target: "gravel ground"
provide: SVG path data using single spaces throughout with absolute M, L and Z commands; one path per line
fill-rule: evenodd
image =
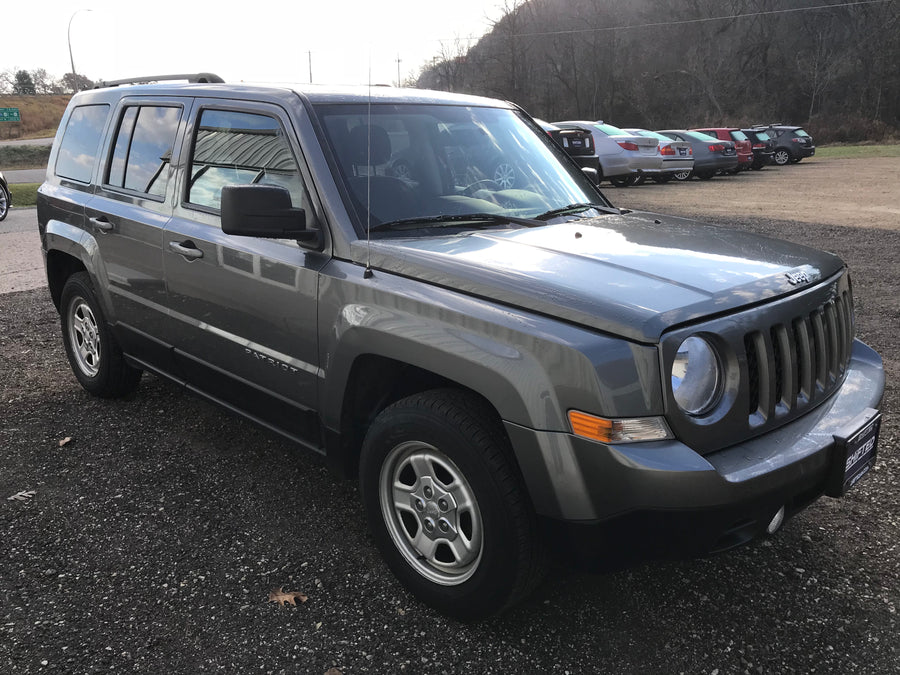
M 649 564 L 599 576 L 557 568 L 531 599 L 500 618 L 465 626 L 443 618 L 409 598 L 383 566 L 367 534 L 355 484 L 335 480 L 317 458 L 156 378 L 146 375 L 137 394 L 124 401 L 98 401 L 82 391 L 70 374 L 59 336 L 58 318 L 43 288 L 0 296 L 0 673 L 199 672 L 407 673 L 896 673 L 900 657 L 900 497 L 898 493 L 898 344 L 900 276 L 896 262 L 900 233 L 873 223 L 862 229 L 845 225 L 731 217 L 731 226 L 805 242 L 840 253 L 853 267 L 859 335 L 884 355 L 888 378 L 878 464 L 842 501 L 824 498 L 788 522 L 776 536 L 710 559 Z M 755 190 L 770 178 L 754 174 L 682 186 L 645 186 L 609 192 L 618 204 L 639 207 L 666 192 L 673 195 L 671 212 L 704 217 L 703 194 L 728 199 L 729 190 Z M 278 587 L 307 594 L 307 603 L 281 607 L 267 601 L 269 591 Z M 25 489 L 36 492 L 27 502 L 5 499 Z

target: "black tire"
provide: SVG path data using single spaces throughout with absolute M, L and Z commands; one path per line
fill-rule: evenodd
M 427 391 L 402 400 L 386 408 L 373 422 L 363 443 L 360 470 L 361 494 L 373 536 L 390 569 L 407 589 L 425 603 L 447 615 L 465 621 L 497 614 L 530 593 L 543 577 L 546 557 L 536 522 L 512 456 L 511 448 L 498 418 L 481 398 L 468 393 L 450 389 Z
M 135 390 L 141 377 L 142 371 L 131 366 L 126 362 L 120 347 L 111 332 L 96 296 L 89 275 L 85 272 L 79 272 L 69 277 L 62 291 L 60 307 L 63 340 L 67 356 L 75 377 L 88 392 L 99 397 L 110 398 L 123 396 Z
M 634 177 L 634 181 L 632 183 L 633 186 L 638 186 L 644 184 L 646 181 L 646 176 L 642 175 L 639 175 Z
M 609 179 L 610 181 L 615 187 L 620 188 L 628 187 L 634 184 L 636 180 L 636 176 L 631 175 L 623 177 L 613 177 Z
M 715 174 L 715 172 L 704 171 L 706 172 L 694 172 L 698 179 L 703 180 L 710 180 Z
M 9 212 L 11 204 L 11 199 L 9 193 L 4 186 L 0 185 L 0 221 L 3 221 L 7 216 Z
M 784 166 L 790 163 L 791 157 L 790 153 L 787 149 L 781 148 L 777 148 L 775 152 L 773 160 L 776 165 L 780 166 Z
M 678 181 L 688 181 L 694 175 L 693 170 L 687 169 L 684 169 L 676 171 L 671 175 Z
M 660 175 L 653 176 L 652 180 L 658 184 L 663 184 L 667 183 L 673 179 L 673 174 L 662 174 Z

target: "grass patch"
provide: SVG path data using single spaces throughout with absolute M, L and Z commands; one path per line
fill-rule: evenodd
M 14 169 L 41 168 L 46 167 L 49 159 L 51 146 L 29 145 L 10 145 L 6 146 L 0 146 L 0 167 L 5 170 Z
M 900 144 L 893 145 L 839 145 L 817 146 L 815 157 L 820 158 L 837 158 L 841 159 L 852 158 L 900 157 Z
M 72 95 L 40 95 L 20 96 L 0 94 L 0 107 L 19 108 L 21 122 L 4 122 L 0 127 L 0 140 L 8 140 L 52 136 L 59 124 L 68 103 Z
M 37 193 L 40 183 L 26 183 L 24 184 L 10 184 L 9 187 L 12 206 L 17 207 L 36 206 Z

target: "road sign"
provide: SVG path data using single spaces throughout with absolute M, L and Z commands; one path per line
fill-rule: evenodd
M 0 108 L 0 122 L 20 122 L 20 112 L 18 108 Z

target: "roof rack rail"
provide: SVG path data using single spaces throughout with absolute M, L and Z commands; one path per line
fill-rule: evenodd
M 225 83 L 222 78 L 212 73 L 194 73 L 190 74 L 160 75 L 129 78 L 112 81 L 101 81 L 96 84 L 95 89 L 133 84 L 145 84 L 153 82 L 185 80 L 190 83 Z

